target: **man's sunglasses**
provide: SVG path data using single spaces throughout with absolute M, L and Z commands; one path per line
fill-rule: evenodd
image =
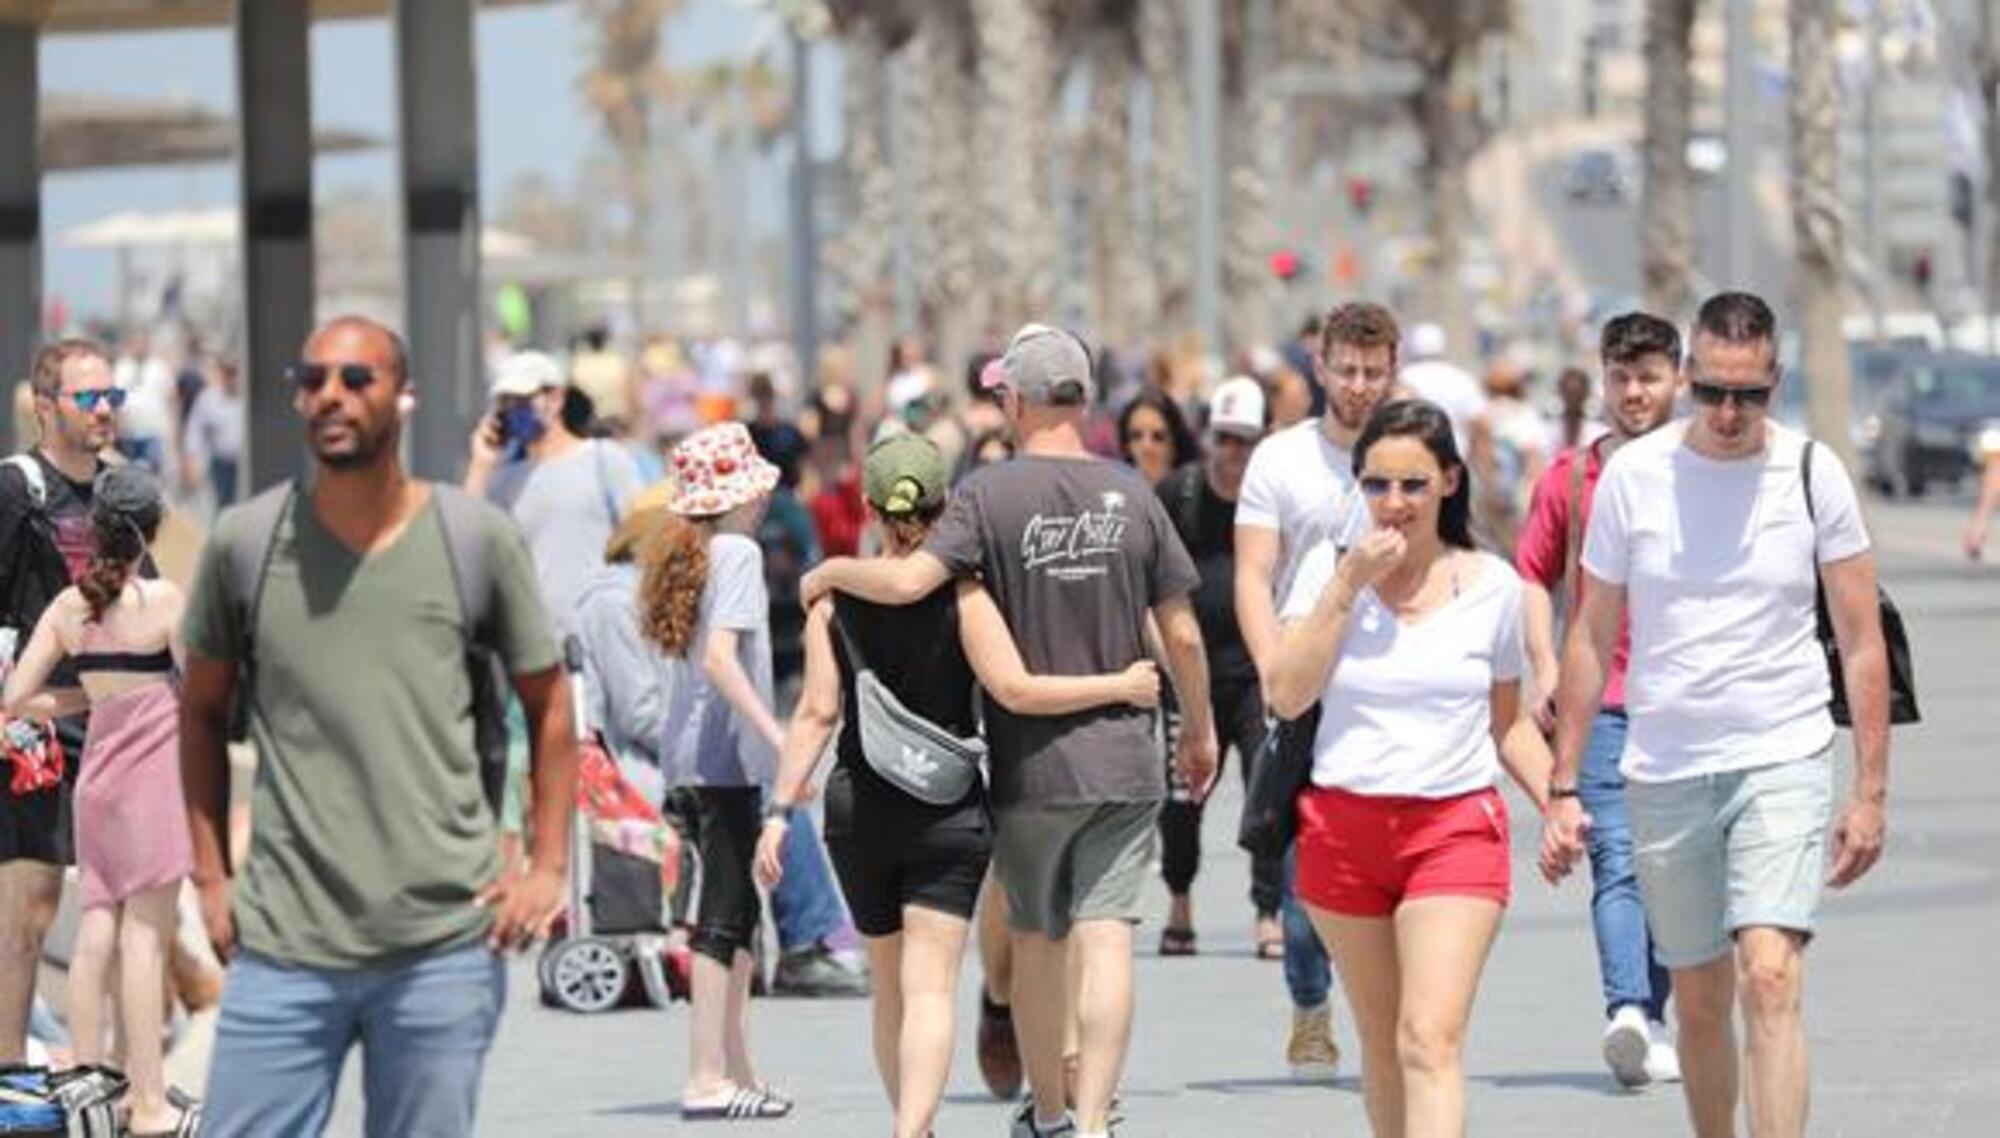
M 1419 475 L 1394 478 L 1379 476 L 1363 476 L 1358 481 L 1364 496 L 1375 499 L 1385 498 L 1393 488 L 1400 491 L 1405 499 L 1420 500 L 1429 495 L 1433 481 L 1431 477 Z
M 122 408 L 128 397 L 127 389 L 118 387 L 74 391 L 69 396 L 78 409 L 86 413 L 94 413 L 102 404 L 115 411 Z
M 1776 383 L 1752 386 L 1733 386 L 1694 380 L 1689 382 L 1689 391 L 1695 402 L 1711 407 L 1719 406 L 1731 400 L 1740 406 L 1762 408 L 1769 405 L 1775 390 Z
M 286 367 L 286 379 L 308 394 L 315 394 L 324 388 L 330 378 L 336 378 L 350 392 L 364 391 L 375 381 L 376 369 L 368 365 L 356 363 L 330 364 L 300 362 Z

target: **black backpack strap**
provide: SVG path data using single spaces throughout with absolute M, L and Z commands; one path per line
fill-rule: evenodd
M 238 508 L 227 549 L 227 577 L 230 598 L 235 608 L 238 662 L 248 673 L 252 660 L 255 628 L 268 569 L 273 556 L 278 531 L 292 511 L 300 490 L 297 483 L 288 481 L 265 490 Z
M 494 593 L 489 553 L 482 513 L 485 506 L 456 487 L 435 482 L 431 489 L 437 500 L 437 515 L 443 534 L 463 618 L 473 640 L 481 646 L 497 651 L 493 599 Z
M 1816 513 L 1812 488 L 1812 459 L 1815 442 L 1811 439 L 1807 439 L 1804 445 L 1801 458 L 1802 482 L 1809 521 L 1813 523 L 1815 531 L 1815 546 L 1817 541 L 1816 523 Z

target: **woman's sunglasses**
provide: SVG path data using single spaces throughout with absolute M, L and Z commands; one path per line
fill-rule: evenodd
M 1738 386 L 1724 385 L 1692 379 L 1689 384 L 1689 392 L 1694 401 L 1705 406 L 1715 407 L 1727 402 L 1733 402 L 1740 406 L 1762 408 L 1768 406 L 1773 396 L 1776 384 L 1749 386 Z
M 1419 475 L 1394 478 L 1379 476 L 1363 476 L 1358 481 L 1363 494 L 1369 498 L 1378 499 L 1386 497 L 1392 489 L 1398 490 L 1406 499 L 1421 500 L 1429 495 L 1433 481 L 1431 477 Z
M 359 392 L 368 388 L 374 381 L 376 369 L 368 365 L 356 363 L 330 364 L 300 362 L 286 367 L 286 378 L 307 394 L 315 394 L 324 388 L 330 378 L 336 378 L 349 392 Z
M 91 389 L 70 393 L 70 398 L 78 409 L 86 413 L 94 413 L 100 405 L 104 405 L 115 411 L 123 407 L 128 397 L 127 389 L 118 387 Z

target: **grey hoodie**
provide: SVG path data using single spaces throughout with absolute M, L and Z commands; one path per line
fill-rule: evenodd
M 664 656 L 640 634 L 637 598 L 641 572 L 635 564 L 623 563 L 604 567 L 587 580 L 577 602 L 576 632 L 584 647 L 587 712 L 591 725 L 600 731 L 625 776 L 653 801 L 661 801 L 664 782 L 662 767 L 668 744 L 666 720 L 677 686 L 685 682 L 687 662 Z

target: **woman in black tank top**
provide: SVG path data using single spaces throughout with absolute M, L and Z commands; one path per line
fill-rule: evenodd
M 836 618 L 879 680 L 910 710 L 960 738 L 978 734 L 975 687 L 1016 714 L 1057 715 L 1120 702 L 1150 707 L 1158 700 L 1158 676 L 1149 660 L 1113 676 L 1029 676 L 996 604 L 975 581 L 959 581 L 906 608 L 881 607 L 843 596 L 820 600 L 806 615 L 804 688 L 790 727 L 757 852 L 757 873 L 767 888 L 781 876 L 780 847 L 789 810 L 806 798 L 815 767 L 838 724 L 837 763 L 824 790 L 827 845 L 857 928 L 863 936 L 874 978 L 873 1046 L 885 1085 L 899 1088 L 892 1102 L 896 1136 L 917 1138 L 930 1132 L 950 1066 L 959 964 L 991 850 L 984 781 L 977 779 L 960 801 L 939 807 L 918 800 L 874 772 L 863 750 L 854 702 L 856 667 L 833 628 Z M 943 511 L 948 475 L 938 449 L 920 436 L 898 434 L 871 447 L 863 469 L 864 492 L 889 558 L 916 552 Z M 904 1048 L 904 1038 L 926 1041 L 922 1047 Z

